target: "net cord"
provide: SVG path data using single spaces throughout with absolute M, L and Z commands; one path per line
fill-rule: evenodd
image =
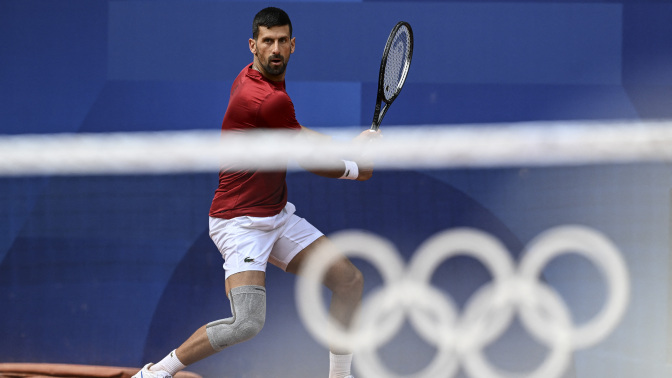
M 284 169 L 288 161 L 302 161 L 305 168 L 331 168 L 343 158 L 354 160 L 365 159 L 373 161 L 378 169 L 409 169 L 515 167 L 655 162 L 672 162 L 672 120 L 656 121 L 578 122 L 538 122 L 507 124 L 385 127 L 382 140 L 371 143 L 357 144 L 350 141 L 362 130 L 353 127 L 317 129 L 335 137 L 327 141 L 306 140 L 286 132 L 250 133 L 246 135 L 223 135 L 218 131 L 200 130 L 186 131 L 89 134 L 29 134 L 0 136 L 0 172 L 1 176 L 104 174 L 161 174 L 218 171 L 224 163 L 227 167 L 246 169 Z M 290 163 L 289 170 L 300 168 Z

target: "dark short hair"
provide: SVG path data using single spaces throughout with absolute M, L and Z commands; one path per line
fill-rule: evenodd
M 276 26 L 280 26 L 289 25 L 290 37 L 292 36 L 292 25 L 289 17 L 286 12 L 281 9 L 274 7 L 267 7 L 258 12 L 255 16 L 253 23 L 253 39 L 257 39 L 259 31 L 259 26 L 263 26 L 269 28 Z

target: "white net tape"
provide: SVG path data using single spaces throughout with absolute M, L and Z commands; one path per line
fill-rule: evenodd
M 310 156 L 310 164 L 315 167 L 327 167 L 335 159 L 364 152 L 383 169 L 481 167 L 564 165 L 672 161 L 672 121 L 572 122 L 537 122 L 510 124 L 389 127 L 383 129 L 384 137 L 380 142 L 360 146 L 349 142 L 360 130 L 327 128 L 326 132 L 337 137 L 325 143 L 301 139 L 286 133 L 270 133 L 220 137 L 219 131 L 197 131 L 85 134 L 45 134 L 0 136 L 0 175 L 71 174 L 101 174 L 168 173 L 217 171 L 223 162 L 233 167 L 282 168 L 287 159 L 300 159 Z

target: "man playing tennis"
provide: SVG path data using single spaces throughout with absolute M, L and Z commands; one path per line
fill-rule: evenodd
M 317 249 L 330 244 L 329 240 L 310 223 L 294 214 L 296 207 L 287 201 L 286 171 L 269 172 L 249 170 L 237 171 L 223 167 L 220 173 L 219 182 L 210 211 L 210 235 L 224 258 L 225 288 L 231 303 L 232 317 L 211 322 L 201 327 L 181 345 L 156 364 L 148 364 L 133 377 L 143 378 L 169 378 L 187 366 L 235 344 L 251 339 L 264 326 L 266 310 L 265 269 L 268 262 L 296 275 L 306 258 Z M 228 107 L 224 117 L 222 128 L 224 132 L 243 132 L 253 129 L 294 129 L 298 135 L 318 138 L 324 136 L 299 124 L 296 119 L 293 105 L 285 90 L 285 69 L 295 46 L 290 18 L 282 9 L 270 7 L 262 10 L 255 16 L 253 23 L 253 38 L 249 39 L 249 47 L 254 57 L 253 63 L 243 69 L 233 83 Z M 344 256 L 329 269 L 323 284 L 332 291 L 330 314 L 344 325 L 348 325 L 361 299 L 363 287 L 362 273 Z M 373 175 L 373 165 L 365 162 L 342 161 L 340 168 L 331 170 L 307 169 L 320 176 L 365 181 Z M 352 378 L 350 371 L 352 355 L 347 351 L 331 350 L 330 355 L 330 367 L 329 378 Z M 364 141 L 379 137 L 380 133 L 366 130 L 355 139 Z

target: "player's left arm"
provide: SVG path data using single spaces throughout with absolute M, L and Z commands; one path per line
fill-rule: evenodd
M 302 164 L 301 160 L 297 163 L 310 172 L 323 177 L 332 178 L 347 178 L 360 181 L 366 181 L 372 177 L 374 167 L 373 162 L 360 157 L 353 161 L 335 160 L 333 166 L 339 168 L 327 169 L 319 169 L 313 168 L 306 164 Z M 301 125 L 300 137 L 315 140 L 319 142 L 331 141 L 331 137 L 327 135 Z M 369 130 L 365 130 L 356 137 L 353 141 L 357 143 L 366 142 L 370 140 L 376 139 L 381 136 L 380 131 L 373 132 Z M 356 176 L 352 173 L 356 171 Z

